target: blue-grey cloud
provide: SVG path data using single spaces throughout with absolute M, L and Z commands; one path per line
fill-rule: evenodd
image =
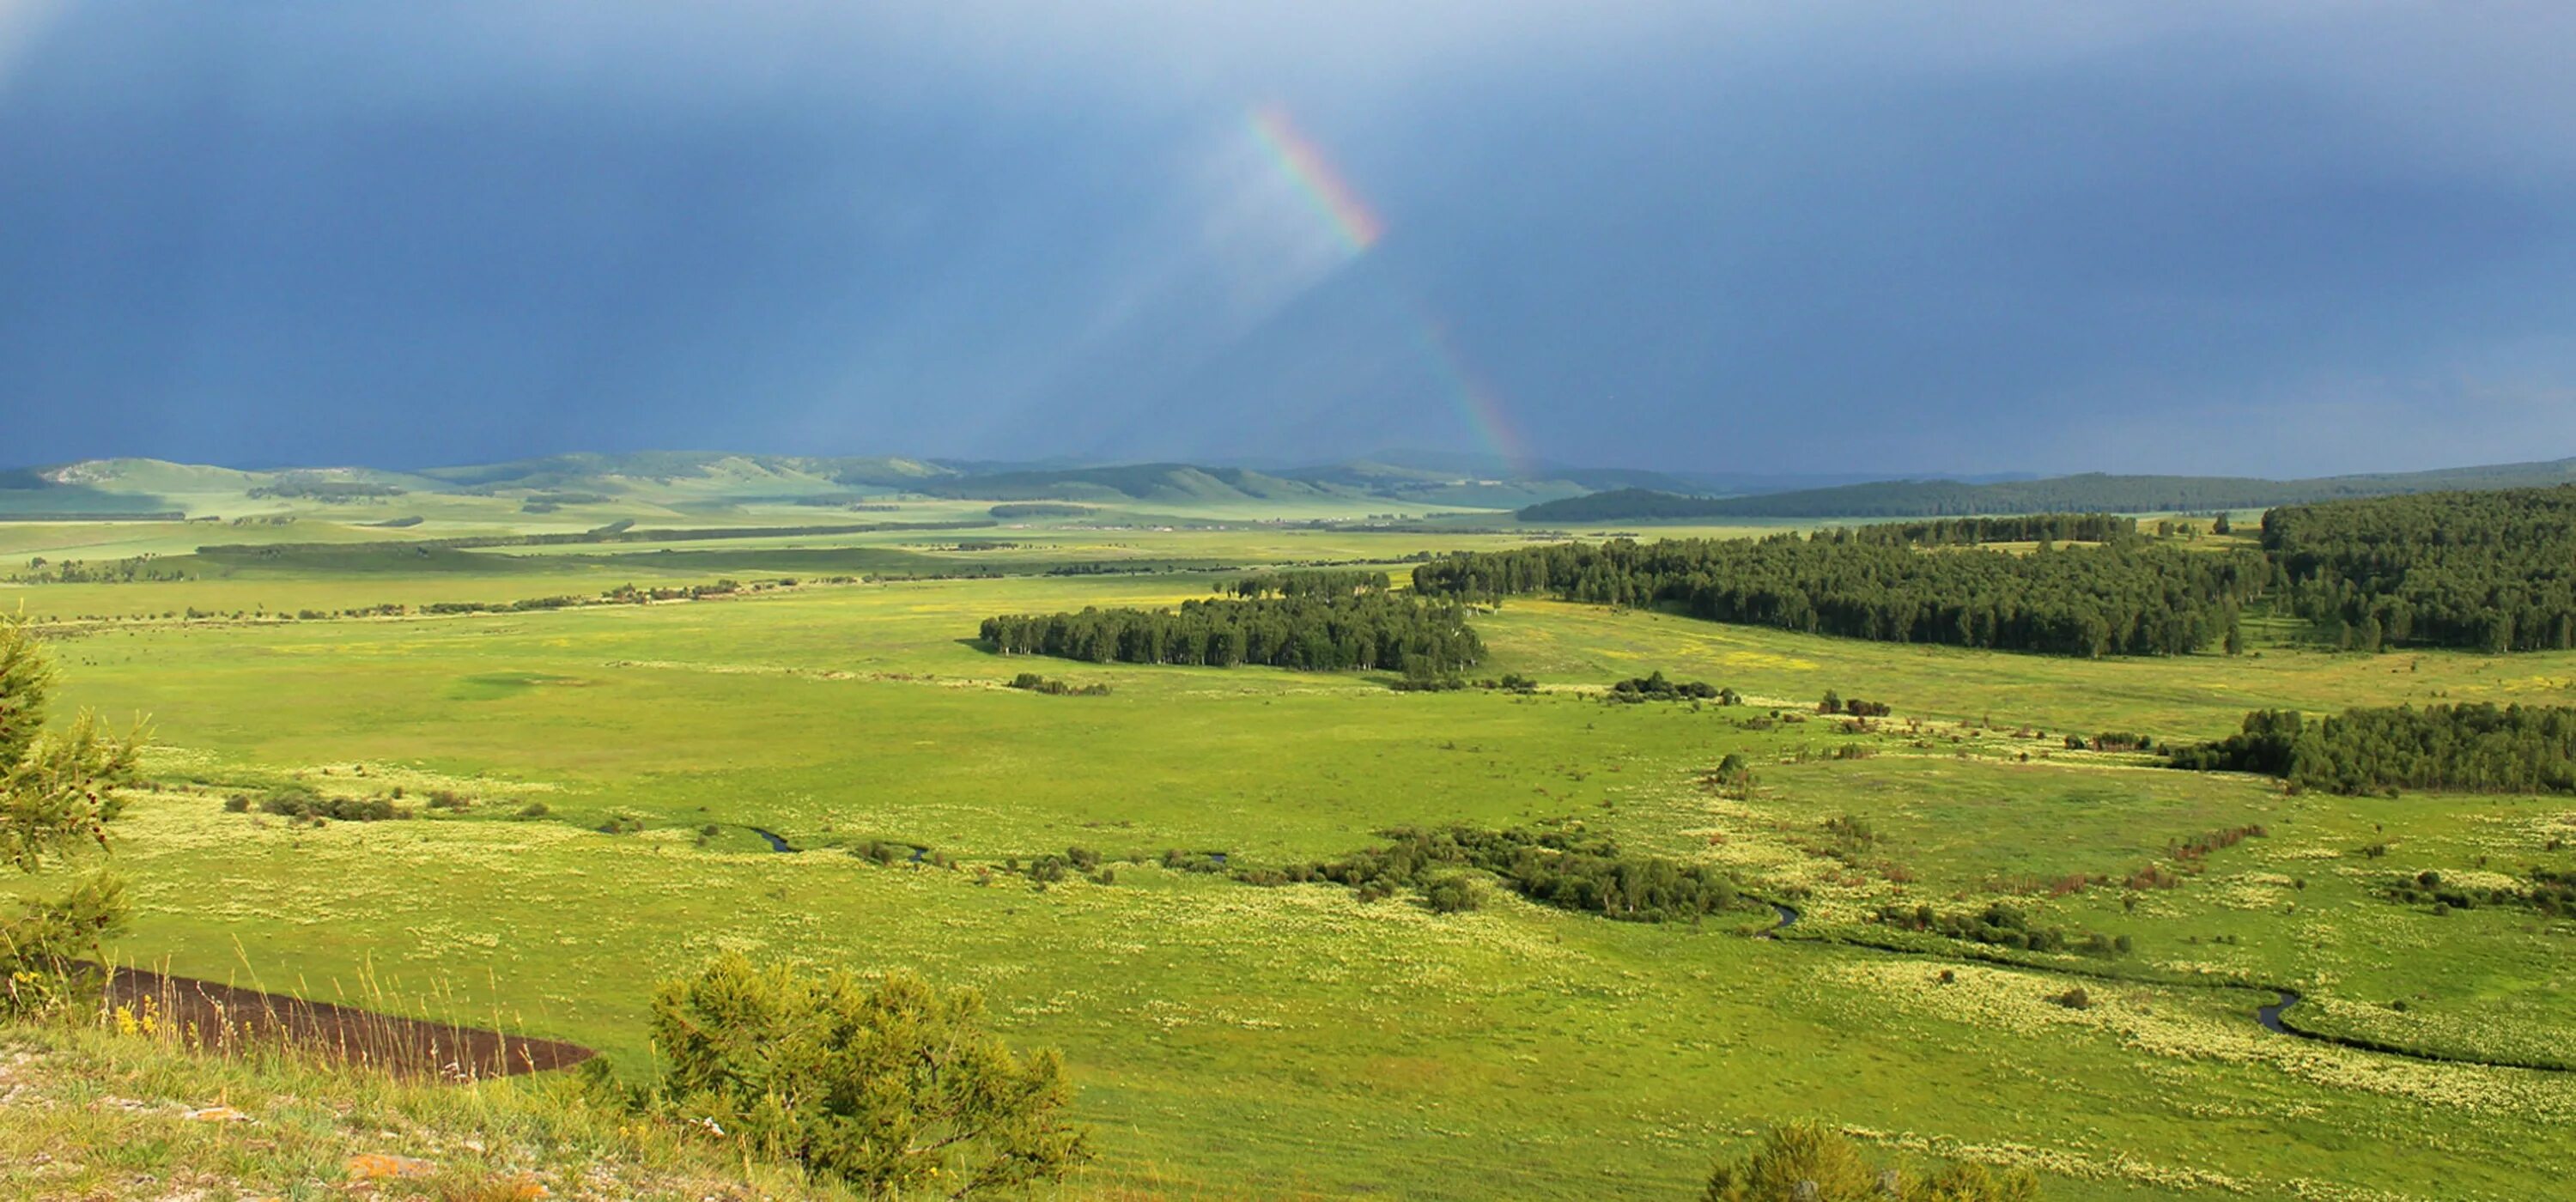
M 133 453 L 240 462 L 448 462 L 576 448 L 699 446 L 826 453 L 1324 458 L 1393 445 L 1483 447 L 1418 327 L 1433 319 L 1539 453 L 1560 460 L 1762 470 L 2131 469 L 2296 473 L 2575 454 L 2576 84 L 2559 62 L 2576 24 L 2565 6 L 2299 2 L 1716 5 L 1358 4 L 200 5 L 0 1 L 0 461 Z M 1386 224 L 1364 253 L 1347 246 L 1250 139 L 1244 114 L 1262 102 L 1291 110 Z

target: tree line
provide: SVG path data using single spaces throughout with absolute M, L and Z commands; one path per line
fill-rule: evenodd
M 1929 555 L 1899 542 L 1790 533 L 1753 540 L 1671 539 L 1644 545 L 1628 539 L 1456 554 L 1417 566 L 1412 577 L 1417 593 L 1476 601 L 1537 592 L 1595 605 L 1668 606 L 1711 620 L 1884 641 L 1934 643 L 2080 656 L 2188 653 L 2222 638 L 2234 649 L 2239 606 L 2256 595 L 2268 578 L 2260 559 L 2244 554 L 2194 552 L 2131 540 L 2018 554 L 1969 548 Z
M 990 648 L 1005 654 L 1034 654 L 1089 661 L 1218 666 L 1253 664 L 1309 670 L 1383 669 L 1443 674 L 1474 665 L 1483 655 L 1482 643 L 1467 624 L 1465 605 L 1379 591 L 1227 600 L 1189 600 L 1174 608 L 1087 608 L 1077 613 L 996 616 L 983 621 L 979 635 Z
M 1243 598 L 1257 598 L 1269 596 L 1302 597 L 1387 592 L 1391 587 L 1390 576 L 1383 571 L 1341 570 L 1308 570 L 1304 571 L 1250 573 L 1214 586 L 1217 593 Z
M 2225 739 L 2169 750 L 2170 765 L 2181 769 L 2253 772 L 2283 778 L 2298 788 L 2350 795 L 2405 789 L 2502 793 L 2576 793 L 2576 707 L 2467 704 L 2357 708 L 2313 722 L 2293 709 L 2248 712 L 2239 732 Z
M 1870 541 L 1915 546 L 1943 546 L 2053 541 L 2104 543 L 2139 537 L 2137 519 L 2106 513 L 2041 513 L 1996 517 L 1943 518 L 1926 521 L 1880 523 L 1818 532 L 1818 538 L 1830 541 Z
M 2409 643 L 2476 647 L 2494 653 L 2576 647 L 2576 485 L 2551 488 L 2441 493 L 2276 508 L 2263 519 L 2262 543 L 2295 612 L 2322 627 L 2341 645 L 2369 651 Z

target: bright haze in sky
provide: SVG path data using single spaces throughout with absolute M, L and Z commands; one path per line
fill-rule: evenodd
M 0 1 L 0 466 L 124 454 L 231 463 L 431 465 L 571 450 L 702 448 L 786 453 L 1315 461 L 1404 446 L 1563 462 L 1722 471 L 2131 470 L 2303 475 L 2576 455 L 2576 6 L 2236 0 L 1536 4 L 1497 0 L 1110 3 L 104 3 Z

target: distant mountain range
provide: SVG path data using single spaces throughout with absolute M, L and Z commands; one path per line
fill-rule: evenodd
M 702 451 L 559 455 L 497 463 L 398 471 L 356 467 L 246 470 L 143 459 L 94 460 L 46 468 L 0 470 L 0 516 L 45 517 L 238 513 L 245 500 L 386 501 L 409 494 L 508 496 L 540 504 L 633 504 L 692 510 L 761 503 L 834 504 L 902 495 L 1002 502 L 1059 501 L 1147 507 L 1383 504 L 1396 511 L 1512 510 L 1531 523 L 1785 518 L 1875 518 L 2072 510 L 2144 511 L 2238 509 L 2349 496 L 2576 482 L 2576 460 L 2299 480 L 2102 474 L 1889 480 L 1745 473 L 1686 473 L 1549 465 L 1512 469 L 1462 456 L 1402 452 L 1326 465 L 1264 468 L 1184 463 L 1038 464 L 915 458 L 767 456 Z
M 1979 483 L 1945 480 L 1902 480 L 1724 497 L 1697 496 L 1643 488 L 1607 490 L 1526 506 L 1517 515 L 1526 522 L 1585 523 L 1614 521 L 1792 518 L 1885 518 L 2069 511 L 2154 512 L 2261 508 L 2336 499 L 2446 490 L 2543 486 L 2576 482 L 2576 458 L 2402 473 L 2363 474 L 2288 480 L 2231 477 L 2083 474 L 2028 480 Z
M 43 516 L 204 512 L 223 498 L 382 499 L 409 494 L 577 496 L 690 506 L 789 500 L 851 500 L 900 494 L 965 499 L 1182 505 L 1373 501 L 1410 511 L 1444 508 L 1500 511 L 1615 488 L 1643 488 L 1671 495 L 1704 496 L 1832 482 L 1821 478 L 1693 475 L 1619 469 L 1548 467 L 1517 472 L 1456 457 L 1406 455 L 1272 470 L 1184 463 L 1119 464 L 1005 463 L 892 457 L 809 457 L 693 452 L 569 453 L 507 462 L 398 471 L 353 467 L 244 470 L 142 459 L 112 459 L 0 472 L 0 514 Z

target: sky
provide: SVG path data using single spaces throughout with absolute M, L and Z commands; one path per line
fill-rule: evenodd
M 1299 463 L 1421 447 L 1500 460 L 1728 472 L 2182 471 L 2294 476 L 2576 456 L 2576 4 L 2295 0 L 2062 0 L 1536 3 L 1514 0 L 658 3 L 647 0 L 204 4 L 0 0 L 0 466 L 127 454 L 240 465 L 430 466 L 579 450 L 718 449 L 776 453 Z

